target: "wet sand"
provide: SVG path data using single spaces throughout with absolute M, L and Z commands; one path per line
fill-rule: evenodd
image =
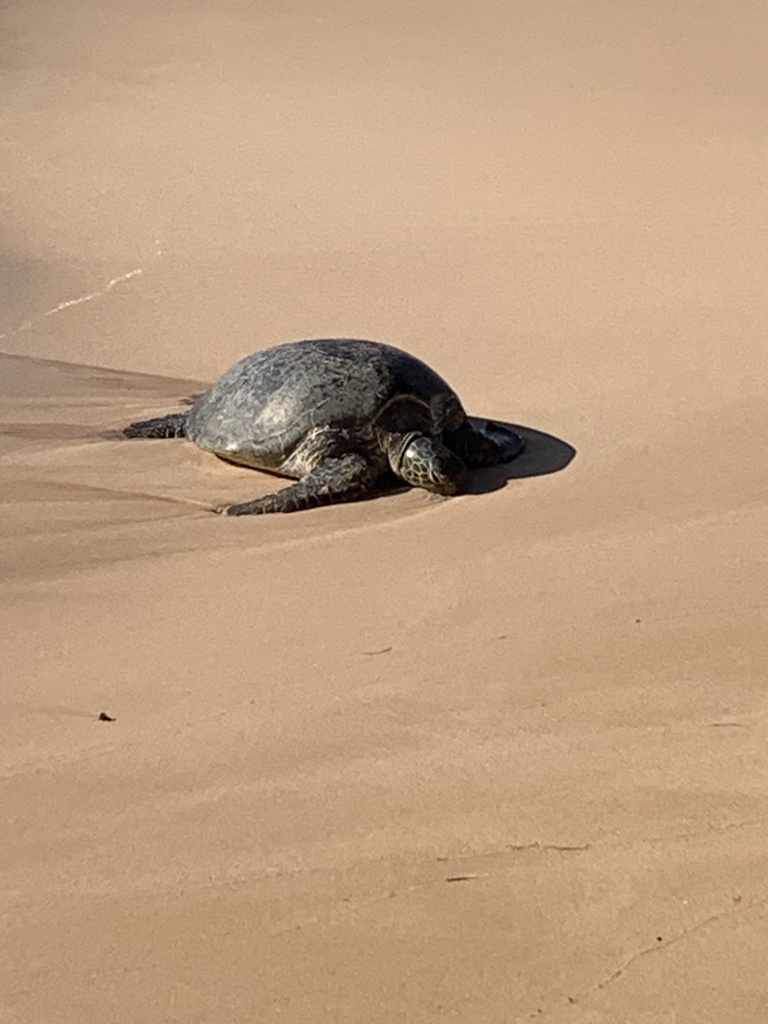
M 0 729 L 4 832 L 0 853 L 5 926 L 0 964 L 0 1019 L 16 1024 L 169 1022 L 550 1022 L 554 1024 L 764 1024 L 768 1014 L 768 726 L 765 679 L 768 536 L 765 443 L 768 427 L 765 7 L 761 4 L 560 4 L 306 5 L 78 3 L 63 8 L 24 0 L 3 13 L 0 271 Z M 182 441 L 126 442 L 118 432 L 128 421 L 173 410 L 245 353 L 294 338 L 343 335 L 385 340 L 420 355 L 455 386 L 471 413 L 519 424 L 531 442 L 521 460 L 450 502 L 416 491 L 290 516 L 224 519 L 209 508 L 268 493 L 275 479 L 224 464 Z

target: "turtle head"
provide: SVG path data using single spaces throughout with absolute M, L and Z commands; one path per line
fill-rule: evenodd
M 397 456 L 391 460 L 391 467 L 395 474 L 411 486 L 419 487 L 438 494 L 447 496 L 461 493 L 466 487 L 466 467 L 462 461 L 436 438 L 416 433 L 407 437 Z

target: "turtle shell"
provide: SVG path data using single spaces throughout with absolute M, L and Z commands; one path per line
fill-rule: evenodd
M 412 430 L 438 435 L 446 425 L 457 426 L 466 418 L 459 400 L 448 384 L 423 362 L 398 348 L 371 341 L 348 339 L 321 339 L 285 343 L 250 355 L 228 369 L 192 407 L 187 418 L 187 436 L 201 448 L 233 461 L 278 472 L 312 430 L 330 427 L 345 433 L 350 451 L 364 451 L 377 445 L 381 432 L 404 433 Z

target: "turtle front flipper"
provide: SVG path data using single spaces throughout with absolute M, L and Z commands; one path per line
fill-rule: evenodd
M 232 516 L 295 512 L 322 506 L 358 500 L 372 490 L 378 475 L 375 468 L 362 454 L 349 454 L 341 457 L 328 458 L 314 468 L 298 482 L 280 491 L 252 501 L 230 506 L 222 511 Z
M 519 434 L 507 427 L 488 420 L 480 429 L 476 429 L 467 419 L 462 425 L 453 430 L 443 431 L 443 442 L 452 451 L 472 470 L 497 465 L 511 461 L 525 450 L 525 441 Z

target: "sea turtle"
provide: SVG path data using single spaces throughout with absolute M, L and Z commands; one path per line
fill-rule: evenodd
M 123 432 L 126 437 L 164 438 L 185 436 L 202 448 L 228 461 L 297 479 L 296 483 L 273 494 L 221 510 L 233 515 L 290 512 L 357 499 L 371 493 L 380 477 L 390 471 L 403 482 L 443 495 L 455 495 L 466 488 L 466 470 L 510 461 L 524 449 L 523 439 L 511 430 L 488 421 L 481 430 L 472 426 L 457 395 L 435 372 L 417 358 L 388 345 L 366 340 L 326 339 L 284 343 L 246 357 L 225 372 L 189 410 L 131 424 Z

